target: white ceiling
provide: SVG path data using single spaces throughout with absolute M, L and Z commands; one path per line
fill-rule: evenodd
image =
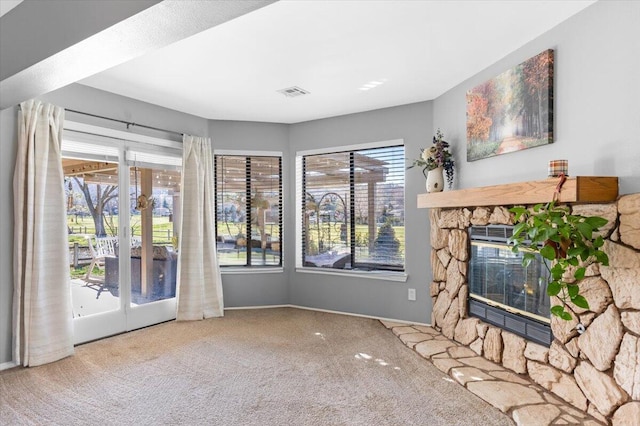
M 82 84 L 210 119 L 241 120 L 267 122 L 293 123 L 433 99 L 595 2 L 574 0 L 530 1 L 381 1 L 290 1 L 275 3 L 83 80 Z M 303 96 L 287 98 L 276 90 L 297 86 L 311 93 Z M 370 82 L 383 83 L 367 90 L 360 89 Z

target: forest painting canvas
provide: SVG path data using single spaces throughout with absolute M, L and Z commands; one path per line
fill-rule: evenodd
M 553 86 L 554 52 L 550 48 L 467 92 L 467 162 L 543 145 L 553 142 Z

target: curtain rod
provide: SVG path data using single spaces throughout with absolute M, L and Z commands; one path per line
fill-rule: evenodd
M 93 117 L 112 121 L 121 123 L 126 124 L 127 130 L 131 126 L 135 126 L 139 127 L 153 130 L 177 135 L 184 136 L 184 133 L 159 128 L 140 124 L 135 123 L 103 116 L 98 115 L 69 109 L 65 109 L 65 111 Z
M 185 133 L 178 132 L 145 125 L 135 123 L 103 116 L 98 115 L 69 109 L 65 109 L 65 111 L 93 117 L 112 121 L 121 123 L 126 125 L 128 130 L 130 126 L 135 126 L 162 132 L 167 133 L 173 134 L 184 137 Z M 18 109 L 22 109 L 20 105 L 18 105 Z

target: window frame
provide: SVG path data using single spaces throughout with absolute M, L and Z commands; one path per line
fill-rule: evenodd
M 284 227 L 284 162 L 283 153 L 279 151 L 236 150 L 214 149 L 213 152 L 214 176 L 214 195 L 215 233 L 216 242 L 218 239 L 218 184 L 217 157 L 222 156 L 246 157 L 244 158 L 259 157 L 278 158 L 280 167 L 279 191 L 280 205 L 279 221 L 280 227 L 280 255 L 278 264 L 268 264 L 264 265 L 250 264 L 250 256 L 247 256 L 246 264 L 222 265 L 217 259 L 222 274 L 247 273 L 257 272 L 257 273 L 280 272 L 284 270 Z M 250 215 L 247 215 L 245 220 L 250 222 Z M 251 209 L 251 205 L 247 205 L 247 212 Z M 251 188 L 245 188 L 248 194 Z
M 305 156 L 339 153 L 351 153 L 364 150 L 405 146 L 404 139 L 389 140 L 358 144 L 346 145 L 309 150 L 297 151 L 295 155 L 295 220 L 296 224 L 295 245 L 295 263 L 296 271 L 304 273 L 325 274 L 355 277 L 362 277 L 385 280 L 406 282 L 407 276 L 406 252 L 404 257 L 402 269 L 380 268 L 358 269 L 356 265 L 355 269 L 338 269 L 309 266 L 304 265 L 303 217 L 304 187 L 304 176 L 303 172 Z M 406 173 L 405 176 L 404 199 L 404 207 L 406 207 Z M 403 172 L 405 168 L 403 164 Z

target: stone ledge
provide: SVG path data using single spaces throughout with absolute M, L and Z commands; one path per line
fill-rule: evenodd
M 415 351 L 462 386 L 496 408 L 510 416 L 517 425 L 557 425 L 576 424 L 596 426 L 604 424 L 585 412 L 581 412 L 574 407 L 562 401 L 540 386 L 531 381 L 527 376 L 515 374 L 504 367 L 477 355 L 467 347 L 445 337 L 435 329 L 423 326 L 408 326 L 404 324 L 392 324 L 383 321 L 383 325 L 393 332 L 406 346 Z M 627 411 L 635 411 L 638 409 L 634 406 Z

